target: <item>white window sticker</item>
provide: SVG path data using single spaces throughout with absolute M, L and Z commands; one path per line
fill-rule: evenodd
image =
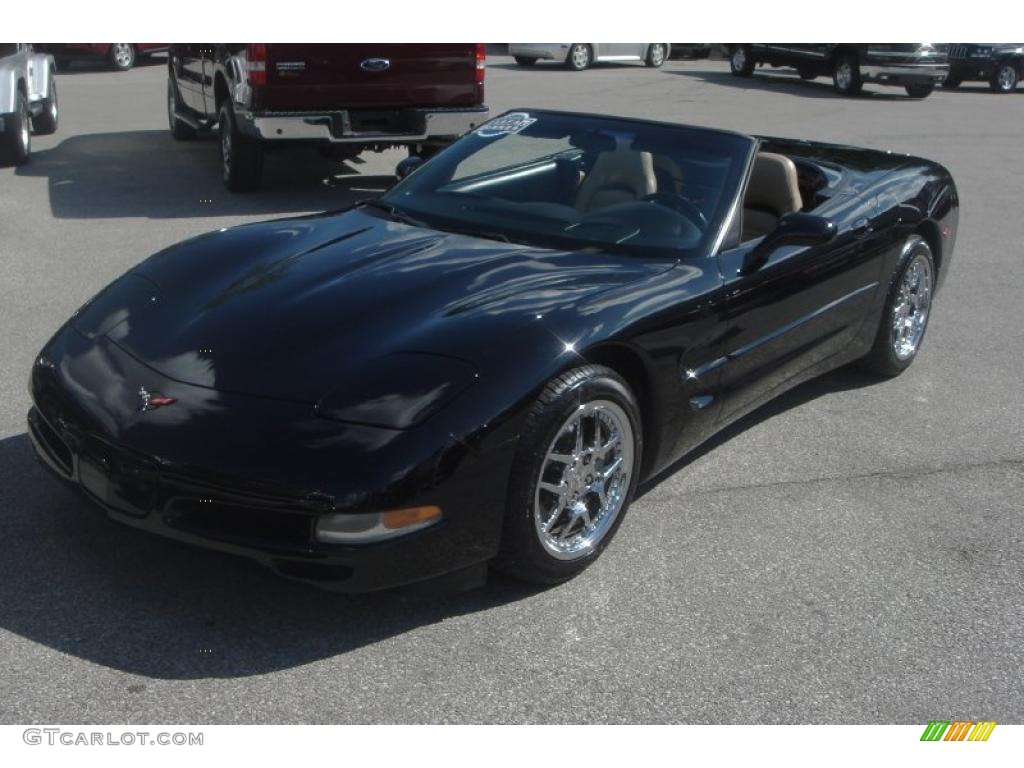
M 509 114 L 493 119 L 482 126 L 476 131 L 479 136 L 487 138 L 518 133 L 538 120 L 523 112 L 509 113 Z

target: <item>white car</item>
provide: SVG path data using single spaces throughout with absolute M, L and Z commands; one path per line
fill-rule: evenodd
M 624 62 L 633 61 L 642 62 L 650 67 L 660 67 L 668 57 L 672 43 L 509 43 L 509 52 L 520 66 L 533 66 L 539 60 L 548 60 L 562 63 L 568 68 L 575 71 L 585 70 L 594 62 Z

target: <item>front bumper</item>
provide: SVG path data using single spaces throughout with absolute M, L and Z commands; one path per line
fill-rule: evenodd
M 443 109 L 350 110 L 319 112 L 262 112 L 240 111 L 237 117 L 240 129 L 249 136 L 266 141 L 296 141 L 326 143 L 378 144 L 404 144 L 424 142 L 433 139 L 452 139 L 478 127 L 489 118 L 489 109 L 485 106 L 471 108 Z
M 508 47 L 509 55 L 516 57 L 563 61 L 567 58 L 570 44 L 562 43 L 539 44 L 535 43 L 510 43 Z
M 995 74 L 996 65 L 988 59 L 980 58 L 978 59 L 964 59 L 952 60 L 950 66 L 950 74 L 961 80 L 976 80 L 987 81 Z
M 945 64 L 907 64 L 897 65 L 873 63 L 863 63 L 860 69 L 862 80 L 886 84 L 901 85 L 942 84 L 949 72 L 949 66 Z
M 104 338 L 89 340 L 66 327 L 48 344 L 33 367 L 30 389 L 34 404 L 28 415 L 28 431 L 36 456 L 55 475 L 78 490 L 118 522 L 192 544 L 254 559 L 285 577 L 340 591 L 372 591 L 439 577 L 484 563 L 496 554 L 513 443 L 496 430 L 496 449 L 473 451 L 446 435 L 416 429 L 396 434 L 309 417 L 305 406 L 235 396 L 192 392 L 201 388 L 157 376 Z M 315 523 L 322 515 L 403 507 L 430 503 L 444 510 L 441 522 L 386 541 L 356 545 L 321 543 L 315 536 Z M 139 382 L 177 398 L 175 405 L 144 413 L 130 402 Z M 246 426 L 260 424 L 262 440 Z

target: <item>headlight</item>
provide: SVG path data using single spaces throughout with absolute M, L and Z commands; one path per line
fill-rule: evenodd
M 393 429 L 406 429 L 416 426 L 444 407 L 473 384 L 477 377 L 475 369 L 464 361 L 446 356 L 424 353 L 396 353 L 369 362 L 360 370 L 354 370 L 347 381 L 330 392 L 316 406 L 316 415 L 335 420 Z
M 990 56 L 992 51 L 992 48 L 979 48 L 970 53 L 970 57 L 986 58 Z

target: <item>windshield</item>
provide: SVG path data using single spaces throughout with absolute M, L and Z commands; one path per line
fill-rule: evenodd
M 710 130 L 601 117 L 534 111 L 506 113 L 469 133 L 390 190 L 382 199 L 398 212 L 436 228 L 554 248 L 595 248 L 616 252 L 682 257 L 706 253 L 718 232 L 741 185 L 746 164 L 756 142 L 748 137 Z

